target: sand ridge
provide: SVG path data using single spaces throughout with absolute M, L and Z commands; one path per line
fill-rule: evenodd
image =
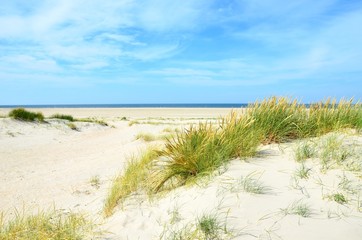
M 113 177 L 121 172 L 130 156 L 138 154 L 150 144 L 134 137 L 141 132 L 160 134 L 166 128 L 185 127 L 191 122 L 204 121 L 209 118 L 215 118 L 225 110 L 219 112 L 209 109 L 209 113 L 193 111 L 183 113 L 176 109 L 164 115 L 176 119 L 171 126 L 169 119 L 162 119 L 152 110 L 148 110 L 149 115 L 141 111 L 131 116 L 133 120 L 157 120 L 157 124 L 136 124 L 129 126 L 130 121 L 117 119 L 121 114 L 117 111 L 110 115 L 86 113 L 90 116 L 99 116 L 109 124 L 104 127 L 96 123 L 76 122 L 79 132 L 69 128 L 64 120 L 50 120 L 45 124 L 23 122 L 6 118 L 0 118 L 0 210 L 13 215 L 14 208 L 42 209 L 54 206 L 60 209 L 68 209 L 74 211 L 84 211 L 101 220 L 103 224 L 99 227 L 110 232 L 103 238 L 112 239 L 165 239 L 171 233 L 186 227 L 193 228 L 198 218 L 205 214 L 215 214 L 228 227 L 228 232 L 223 234 L 224 239 L 359 239 L 362 235 L 362 219 L 360 195 L 362 191 L 361 179 L 353 172 L 337 168 L 322 173 L 319 162 L 313 160 L 306 162 L 307 167 L 311 168 L 309 179 L 295 179 L 295 171 L 301 165 L 295 161 L 294 152 L 298 142 L 261 146 L 258 157 L 245 160 L 236 159 L 209 178 L 201 179 L 196 186 L 178 188 L 165 195 L 150 201 L 145 196 L 137 195 L 131 196 L 122 208 L 118 207 L 111 217 L 103 219 L 101 211 Z M 340 134 L 345 141 L 354 146 L 354 157 L 360 162 L 362 139 L 361 134 Z M 263 194 L 252 193 L 244 190 L 242 180 L 248 177 L 257 180 L 265 187 Z M 292 205 L 304 203 L 311 211 L 310 216 L 304 217 L 292 213 Z M 339 204 L 329 197 L 334 193 L 343 191 L 349 199 L 348 204 Z M 353 185 L 353 193 L 339 188 L 344 177 Z M 90 180 L 96 176 L 100 179 L 99 188 L 91 185 Z M 79 109 L 69 109 L 67 113 L 76 113 Z M 53 114 L 45 110 L 46 114 Z

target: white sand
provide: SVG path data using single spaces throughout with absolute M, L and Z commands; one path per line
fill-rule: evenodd
M 120 118 L 124 117 L 129 118 L 193 118 L 212 118 L 226 115 L 232 110 L 228 108 L 32 108 L 28 111 L 41 112 L 47 117 L 57 113 L 68 114 L 78 118 L 94 117 L 111 119 L 114 118 Z M 6 108 L 0 108 L 0 115 L 6 115 L 13 109 Z M 239 111 L 242 109 L 235 109 Z
M 224 171 L 209 180 L 201 180 L 199 186 L 179 188 L 159 199 L 149 202 L 142 195 L 128 199 L 123 210 L 118 207 L 113 216 L 103 220 L 102 228 L 111 232 L 106 239 L 159 239 L 162 233 L 167 234 L 186 225 L 190 226 L 204 214 L 216 214 L 234 236 L 223 237 L 228 239 L 362 239 L 362 224 L 361 201 L 358 197 L 362 194 L 361 179 L 349 171 L 344 171 L 339 168 L 321 173 L 319 164 L 315 161 L 308 161 L 307 165 L 312 168 L 310 179 L 300 180 L 297 186 L 291 177 L 299 164 L 294 161 L 293 152 L 296 143 L 288 144 L 264 146 L 260 151 L 263 156 L 245 161 L 234 159 Z M 15 209 L 46 209 L 52 206 L 61 209 L 69 209 L 73 211 L 84 211 L 101 220 L 101 212 L 112 178 L 121 171 L 129 156 L 136 154 L 148 145 L 144 142 L 134 138 L 140 132 L 159 133 L 169 125 L 149 125 L 145 124 L 128 126 L 128 121 L 116 120 L 123 116 L 134 119 L 161 118 L 211 118 L 227 114 L 231 109 L 127 109 L 41 109 L 46 116 L 59 112 L 79 117 L 95 116 L 105 119 L 112 127 L 106 127 L 93 123 L 76 123 L 80 131 L 71 130 L 63 121 L 51 120 L 49 124 L 27 123 L 0 117 L 0 210 L 11 216 Z M 260 177 L 260 181 L 269 188 L 266 194 L 254 194 L 243 191 L 238 180 L 244 177 L 253 172 L 255 177 Z M 344 174 L 350 180 L 355 192 L 346 193 L 349 203 L 342 205 L 328 199 L 329 195 L 342 191 L 338 186 Z M 307 218 L 292 214 L 285 215 L 283 210 L 298 200 L 309 205 L 313 215 Z M 353 140 L 360 161 L 362 136 L 353 136 L 348 138 Z M 96 175 L 101 179 L 100 189 L 92 187 L 89 180 Z M 0 114 L 6 114 L 7 110 L 1 109 Z M 182 123 L 184 119 L 175 122 Z

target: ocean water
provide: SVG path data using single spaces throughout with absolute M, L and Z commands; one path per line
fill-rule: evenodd
M 244 108 L 249 105 L 245 103 L 233 103 L 221 104 L 215 103 L 211 104 L 207 103 L 204 104 L 200 103 L 194 104 L 68 104 L 46 105 L 0 105 L 0 108 L 16 108 L 20 107 L 27 108 Z

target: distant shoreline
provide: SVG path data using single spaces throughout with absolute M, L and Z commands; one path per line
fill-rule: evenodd
M 208 104 L 210 103 L 198 103 L 194 104 L 67 104 L 33 105 L 0 105 L 0 108 L 16 108 L 20 107 L 27 108 L 245 108 L 249 105 L 246 103 L 228 103 L 224 104 L 214 103 Z

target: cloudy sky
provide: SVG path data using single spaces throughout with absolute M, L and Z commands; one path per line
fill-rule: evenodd
M 0 9 L 0 105 L 13 104 L 149 103 L 243 103 L 273 95 L 283 95 L 297 97 L 305 102 L 321 100 L 328 96 L 362 99 L 362 0 L 356 0 L 196 0 L 90 0 L 1 0 Z

